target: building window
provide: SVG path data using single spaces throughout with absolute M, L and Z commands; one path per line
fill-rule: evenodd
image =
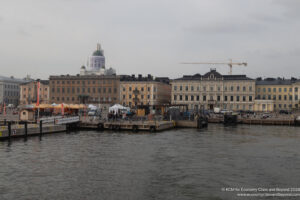
M 298 95 L 295 95 L 295 100 L 298 100 Z
M 108 93 L 111 93 L 111 88 L 108 88 Z
M 266 88 L 263 88 L 263 92 L 266 92 Z
M 217 101 L 220 101 L 220 96 L 217 96 Z
M 60 93 L 60 88 L 57 88 L 57 93 Z
M 246 87 L 244 85 L 243 87 L 243 91 L 246 91 Z
M 203 101 L 206 101 L 206 95 L 203 96 Z
M 194 87 L 192 85 L 191 87 L 191 91 L 194 91 Z
M 237 85 L 237 91 L 241 90 L 240 89 L 239 85 L 238 87 Z
M 93 93 L 96 93 L 96 89 L 94 87 L 93 89 Z
M 210 87 L 210 91 L 213 91 L 214 90 L 213 87 Z
M 177 98 L 177 95 L 174 95 L 174 99 L 176 102 Z
M 180 101 L 182 101 L 182 95 L 180 95 Z
M 225 85 L 224 90 L 227 91 L 227 86 L 226 87 Z
M 287 100 L 287 95 L 284 95 L 284 100 Z
M 243 102 L 247 101 L 246 100 L 246 96 L 243 96 Z
M 264 101 L 266 98 L 266 96 L 264 94 L 262 98 Z
M 268 88 L 268 92 L 271 92 L 271 88 Z
M 236 101 L 239 101 L 240 100 L 239 96 L 236 96 Z
M 185 101 L 188 101 L 188 97 L 189 96 L 185 95 Z
M 129 96 L 129 99 L 133 98 L 132 97 L 131 93 Z
M 177 86 L 174 86 L 174 91 L 178 90 L 177 89 Z
M 289 100 L 292 101 L 292 95 L 289 95 Z
M 282 88 L 279 88 L 279 92 L 283 91 L 282 90 Z
M 148 92 L 150 92 L 150 87 L 147 88 Z
M 258 92 L 260 92 L 260 88 L 258 88 Z
M 273 88 L 273 92 L 276 92 L 276 88 Z
M 194 101 L 194 97 L 195 96 L 191 95 L 191 101 Z
M 234 89 L 233 85 L 232 87 L 231 85 L 231 91 L 235 90 Z
M 251 103 L 252 99 L 252 96 L 249 96 L 249 100 Z
M 188 86 L 187 87 L 186 85 L 185 90 L 188 91 Z
M 200 99 L 199 95 L 197 95 L 197 101 L 201 100 Z
M 206 91 L 206 87 L 204 85 L 203 90 L 204 91 Z
M 226 95 L 225 97 L 224 95 L 224 101 L 227 101 L 228 100 Z
M 182 91 L 182 86 L 180 86 L 180 91 Z
M 284 92 L 287 92 L 287 88 L 284 88 Z
M 147 95 L 147 99 L 150 99 L 150 95 Z
M 233 101 L 233 96 L 230 96 L 230 101 Z
M 292 92 L 292 88 L 289 88 L 289 92 Z
M 268 100 L 271 100 L 271 95 L 268 95 Z
M 276 95 L 273 95 L 273 100 L 276 100 Z
M 129 91 L 132 91 L 132 89 L 133 88 L 129 87 Z
M 280 96 L 279 94 L 278 99 L 281 100 L 281 95 Z
M 101 88 L 99 87 L 98 89 L 98 93 L 101 93 Z
M 298 87 L 295 87 L 294 91 L 295 89 L 295 92 L 298 92 Z

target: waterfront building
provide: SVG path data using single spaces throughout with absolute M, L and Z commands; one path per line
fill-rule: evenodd
M 164 77 L 158 78 L 153 78 L 150 74 L 146 77 L 142 77 L 142 75 L 138 75 L 138 77 L 125 75 L 121 76 L 120 89 L 120 101 L 123 106 L 135 107 L 136 106 L 153 106 L 166 104 L 170 104 L 171 92 L 171 87 L 169 83 L 169 79 Z
M 120 77 L 115 75 L 70 75 L 50 76 L 49 80 L 50 82 L 50 103 L 59 103 L 76 104 L 81 103 L 106 104 L 110 104 L 119 103 L 120 99 L 119 97 Z
M 90 56 L 88 60 L 87 67 L 86 66 L 82 66 L 80 70 L 80 75 L 112 75 L 116 74 L 116 70 L 112 68 L 110 68 L 106 69 L 105 64 L 105 59 L 104 52 L 101 48 L 100 44 L 97 44 L 97 49 L 93 52 L 92 56 Z
M 5 103 L 6 105 L 13 104 L 11 105 L 16 106 L 19 104 L 20 94 L 20 84 L 21 84 L 28 81 L 25 79 L 19 79 L 15 78 L 12 76 L 10 77 L 0 76 L 0 104 L 1 104 Z
M 215 108 L 225 109 L 232 110 L 253 110 L 254 106 L 255 90 L 255 80 L 249 78 L 245 75 L 222 75 L 215 70 L 217 69 L 211 69 L 210 72 L 203 75 L 198 74 L 192 75 L 185 75 L 181 78 L 175 79 L 171 81 L 172 89 L 172 99 L 171 97 L 172 104 L 186 104 L 190 110 L 198 110 L 201 106 L 205 109 L 213 110 Z
M 261 78 L 257 78 L 256 81 L 256 99 L 259 100 L 273 100 L 274 102 L 274 109 L 275 111 L 282 110 L 290 110 L 299 109 L 299 91 L 300 85 L 298 80 L 294 78 L 289 79 L 279 78 L 267 78 L 263 79 Z
M 37 92 L 38 82 L 40 83 L 39 100 L 40 103 L 49 103 L 49 98 L 50 94 L 49 89 L 49 81 L 47 80 L 31 80 L 31 81 L 24 83 L 20 84 L 20 104 L 22 105 L 37 103 Z

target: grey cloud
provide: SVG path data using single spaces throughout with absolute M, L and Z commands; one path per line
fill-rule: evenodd
M 17 30 L 17 34 L 25 37 L 31 36 L 31 34 L 25 30 L 21 28 L 20 28 Z
M 192 32 L 200 33 L 205 34 L 232 34 L 249 33 L 258 32 L 266 28 L 262 25 L 258 23 L 252 23 L 248 22 L 242 23 L 238 22 L 240 23 L 231 22 L 233 23 L 225 22 L 222 23 L 220 22 L 216 23 L 212 23 L 207 25 L 201 25 L 190 27 L 185 28 L 185 30 Z
M 285 16 L 292 19 L 296 18 L 300 18 L 300 11 L 299 13 L 300 7 L 300 1 L 298 0 L 273 0 L 273 2 L 275 5 L 279 5 L 283 7 L 284 9 L 284 16 Z

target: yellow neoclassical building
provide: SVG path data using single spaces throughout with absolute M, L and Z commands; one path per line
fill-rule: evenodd
M 300 84 L 299 80 L 295 79 L 271 78 L 262 79 L 257 77 L 256 82 L 256 100 L 260 100 L 260 102 L 264 102 L 264 100 L 268 100 L 268 102 L 273 102 L 273 109 L 274 111 L 285 110 L 292 110 L 299 109 L 299 92 Z M 267 105 L 264 105 L 264 103 L 262 103 L 262 105 L 265 109 Z
M 186 104 L 189 110 L 197 110 L 203 107 L 208 110 L 212 110 L 215 108 L 225 109 L 237 111 L 238 110 L 253 110 L 254 106 L 255 90 L 255 80 L 249 78 L 245 75 L 222 75 L 215 70 L 217 69 L 212 69 L 204 75 L 197 74 L 193 75 L 186 75 L 181 78 L 175 79 L 171 81 L 172 89 L 172 104 Z
M 169 84 L 169 78 L 153 78 L 150 74 L 146 77 L 142 77 L 142 74 L 137 77 L 133 76 L 121 76 L 120 87 L 120 103 L 124 106 L 134 107 L 139 106 L 147 106 L 145 105 L 153 106 L 166 104 L 170 104 L 171 92 L 171 87 Z

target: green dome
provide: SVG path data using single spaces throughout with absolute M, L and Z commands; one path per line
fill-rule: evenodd
M 95 52 L 94 50 L 93 56 L 103 56 L 103 52 L 100 50 L 96 50 Z

